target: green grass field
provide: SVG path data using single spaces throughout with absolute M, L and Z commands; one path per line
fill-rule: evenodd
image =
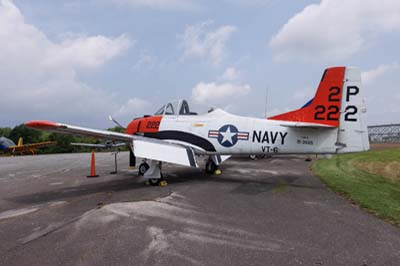
M 313 172 L 317 175 L 332 189 L 350 199 L 363 208 L 379 217 L 399 226 L 400 226 L 400 149 L 386 149 L 388 150 L 371 151 L 360 153 L 337 155 L 329 160 L 325 159 L 317 160 L 312 167 Z

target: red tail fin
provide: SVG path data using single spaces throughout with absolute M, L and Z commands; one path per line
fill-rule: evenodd
M 335 67 L 326 69 L 323 75 L 317 91 L 313 99 L 302 108 L 268 118 L 272 120 L 277 120 L 299 122 L 304 122 L 315 123 L 338 127 L 339 125 L 340 110 L 345 70 L 345 67 Z

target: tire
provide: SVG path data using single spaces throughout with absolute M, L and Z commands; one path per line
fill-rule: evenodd
M 140 176 L 143 176 L 148 169 L 149 169 L 149 165 L 145 162 L 144 162 L 140 164 L 139 167 L 138 172 Z
M 153 186 L 158 186 L 160 182 L 160 179 L 158 178 L 152 178 L 148 179 L 150 185 Z
M 152 186 L 159 186 L 160 184 L 160 182 L 165 181 L 166 181 L 161 172 L 161 177 L 159 178 L 152 178 L 148 179 L 149 184 Z
M 207 174 L 214 174 L 217 169 L 218 169 L 216 164 L 215 164 L 213 160 L 208 160 L 206 164 L 206 168 L 205 169 Z
M 257 155 L 249 155 L 249 158 L 253 160 L 256 160 L 257 159 Z

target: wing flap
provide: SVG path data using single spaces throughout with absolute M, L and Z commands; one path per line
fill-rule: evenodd
M 149 159 L 187 166 L 196 167 L 198 166 L 195 157 L 194 151 L 189 147 L 183 146 L 165 142 L 156 142 L 145 140 L 133 140 L 134 152 L 135 156 Z

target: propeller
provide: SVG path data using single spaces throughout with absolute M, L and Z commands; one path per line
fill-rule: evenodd
M 124 127 L 115 119 L 110 115 L 109 116 L 109 120 L 113 122 L 120 127 L 125 129 L 125 127 Z

